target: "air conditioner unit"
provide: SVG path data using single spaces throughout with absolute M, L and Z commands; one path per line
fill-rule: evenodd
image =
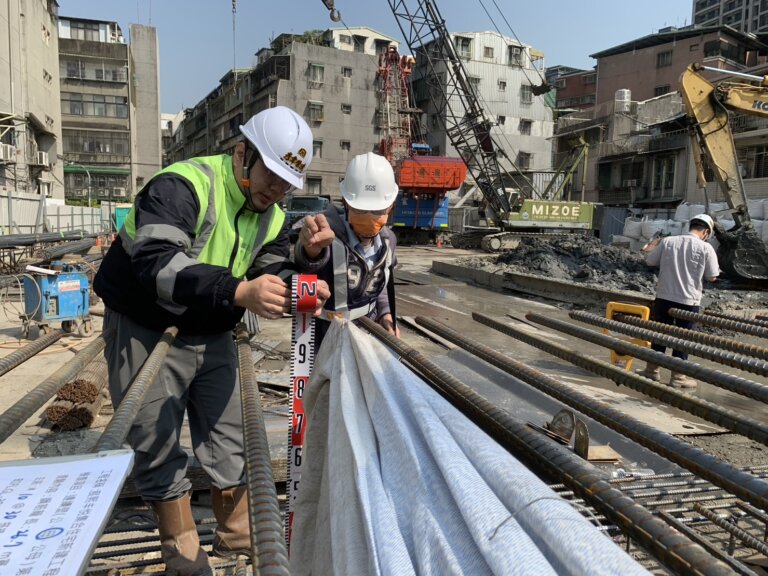
M 0 161 L 11 163 L 16 162 L 16 150 L 15 146 L 8 144 L 0 144 Z
M 623 187 L 627 188 L 634 187 L 638 186 L 638 180 L 636 179 L 629 179 L 623 181 Z
M 126 194 L 126 189 L 121 187 L 117 187 L 113 188 L 113 195 L 119 197 L 124 197 Z
M 40 151 L 36 153 L 35 158 L 35 163 L 36 165 L 47 166 L 49 165 L 48 157 L 48 153 L 46 152 L 40 152 Z

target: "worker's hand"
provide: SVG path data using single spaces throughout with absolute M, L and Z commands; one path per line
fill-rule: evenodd
M 316 284 L 317 288 L 317 301 L 316 308 L 314 316 L 319 316 L 321 313 L 326 301 L 329 299 L 331 294 L 329 286 L 325 280 L 318 279 Z
M 400 332 L 399 327 L 394 324 L 392 315 L 388 313 L 382 316 L 377 322 L 390 333 L 400 339 Z
M 291 297 L 290 286 L 277 276 L 273 275 L 262 275 L 252 280 L 244 280 L 237 286 L 235 294 L 235 305 L 243 307 L 262 317 L 269 319 L 281 318 L 284 313 L 290 313 L 291 305 Z
M 328 224 L 326 217 L 322 214 L 318 214 L 314 216 L 310 215 L 304 217 L 304 222 L 301 230 L 299 236 L 303 250 L 307 257 L 311 260 L 317 260 L 324 248 L 331 245 L 335 237 L 335 234 Z

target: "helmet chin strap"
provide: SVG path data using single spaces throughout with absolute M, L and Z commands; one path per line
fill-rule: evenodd
M 260 157 L 258 150 L 252 147 L 253 152 L 247 166 L 243 166 L 243 176 L 240 180 L 240 184 L 246 189 L 243 192 L 246 202 L 246 206 L 250 211 L 258 212 L 257 206 L 256 208 L 251 197 L 250 189 L 251 181 L 249 176 L 253 168 Z M 246 142 L 246 151 L 252 148 L 247 143 Z

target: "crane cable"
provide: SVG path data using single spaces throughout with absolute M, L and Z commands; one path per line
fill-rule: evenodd
M 533 61 L 528 55 L 532 69 L 536 71 L 542 83 L 539 87 L 543 92 L 537 93 L 536 88 L 525 73 L 522 67 L 523 73 L 526 78 L 531 84 L 535 95 L 543 94 L 551 90 L 552 88 L 546 81 L 539 70 L 533 65 Z M 491 0 L 509 29 L 512 35 L 522 47 L 523 43 L 519 38 L 512 28 L 509 22 L 499 6 L 498 5 L 496 0 Z M 478 0 L 481 5 L 488 16 L 497 32 L 504 38 L 493 18 L 488 11 L 483 3 L 483 0 Z

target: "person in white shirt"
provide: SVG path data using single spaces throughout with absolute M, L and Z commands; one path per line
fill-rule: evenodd
M 698 313 L 703 291 L 703 279 L 714 283 L 720 272 L 715 250 L 707 241 L 714 231 L 714 222 L 711 217 L 705 214 L 700 214 L 691 219 L 688 234 L 663 238 L 650 243 L 642 249 L 646 254 L 646 263 L 650 266 L 660 268 L 655 300 L 653 304 L 652 320 L 691 329 L 694 323 L 674 318 L 668 314 L 671 307 Z M 673 372 L 668 385 L 678 388 L 694 388 L 698 385 L 695 380 L 683 374 Z M 659 366 L 648 362 L 645 367 L 639 374 L 657 381 L 660 380 Z M 666 350 L 665 346 L 653 342 L 652 349 L 663 354 Z M 684 360 L 688 357 L 685 352 L 673 350 L 673 356 Z

